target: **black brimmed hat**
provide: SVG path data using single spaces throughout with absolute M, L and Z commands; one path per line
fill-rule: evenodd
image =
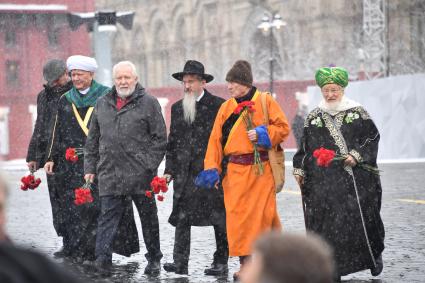
M 214 78 L 211 74 L 206 74 L 204 68 L 203 64 L 195 60 L 188 60 L 185 64 L 182 72 L 179 72 L 172 74 L 172 77 L 180 81 L 182 81 L 184 76 L 189 74 L 192 75 L 198 75 L 204 79 L 207 83 L 213 80 Z

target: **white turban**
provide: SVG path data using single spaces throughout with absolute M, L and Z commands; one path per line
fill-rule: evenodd
M 68 71 L 74 70 L 74 69 L 86 71 L 90 72 L 94 72 L 97 70 L 98 66 L 96 61 L 94 58 L 80 55 L 73 55 L 68 58 L 66 63 Z

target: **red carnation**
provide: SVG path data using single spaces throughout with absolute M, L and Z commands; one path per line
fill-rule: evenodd
M 158 195 L 157 198 L 158 201 L 163 201 L 164 200 L 164 196 L 162 195 Z
M 252 101 L 244 101 L 240 103 L 239 103 L 233 113 L 235 114 L 239 114 L 246 109 L 247 111 L 251 113 L 255 112 L 254 105 L 256 104 Z
M 151 185 L 150 183 L 153 192 L 155 193 L 153 194 L 159 194 L 160 192 L 164 192 L 164 193 L 168 190 L 167 183 L 166 179 L 162 177 L 155 176 L 151 182 Z
M 313 153 L 313 155 L 316 159 L 317 157 L 317 165 L 323 167 L 328 167 L 333 160 L 336 154 L 335 151 L 326 149 L 322 147 L 320 149 L 316 149 Z
M 78 161 L 79 159 L 78 155 L 83 155 L 83 149 L 81 148 L 67 148 L 65 154 L 65 156 L 66 160 L 72 163 L 74 163 Z
M 35 178 L 35 177 L 32 171 L 30 174 L 21 178 L 21 187 L 20 185 L 21 190 L 27 191 L 29 189 L 33 190 L 37 188 L 41 183 L 41 179 L 39 178 Z
M 145 191 L 145 196 L 149 198 L 152 198 L 152 192 L 150 191 Z
M 74 203 L 77 205 L 81 205 L 87 203 L 91 203 L 94 201 L 93 197 L 91 193 L 91 187 L 90 183 L 87 183 L 82 186 L 84 187 L 77 188 L 74 190 L 75 196 L 75 198 Z

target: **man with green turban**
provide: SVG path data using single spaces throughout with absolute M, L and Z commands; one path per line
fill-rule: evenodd
M 380 177 L 376 172 L 377 167 L 376 162 L 378 152 L 379 132 L 370 116 L 360 104 L 345 97 L 344 92 L 345 88 L 348 84 L 348 73 L 345 69 L 338 67 L 324 67 L 317 71 L 315 77 L 317 83 L 321 90 L 323 97 L 317 108 L 310 112 L 305 121 L 300 146 L 293 160 L 294 175 L 302 191 L 306 225 L 308 230 L 320 235 L 333 247 L 337 272 L 335 278 L 370 268 L 372 276 L 380 274 L 383 268 L 382 258 L 381 254 L 384 249 L 384 228 L 380 215 L 382 191 Z M 326 165 L 319 163 L 319 153 L 326 150 L 332 151 L 343 160 L 332 160 Z M 368 166 L 368 170 L 363 169 Z

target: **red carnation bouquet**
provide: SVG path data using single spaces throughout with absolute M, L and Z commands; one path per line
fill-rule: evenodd
M 327 149 L 326 149 L 322 147 L 321 148 L 314 150 L 313 155 L 317 160 L 316 162 L 319 167 L 329 167 L 332 161 L 345 160 L 347 157 L 347 155 L 337 155 L 335 151 Z M 377 168 L 360 162 L 355 165 L 374 174 L 379 175 L 380 170 Z
M 255 111 L 254 107 L 255 103 L 252 101 L 244 101 L 240 103 L 239 103 L 235 109 L 233 113 L 239 115 L 241 115 L 247 130 L 251 130 L 254 129 L 253 118 L 253 114 Z M 256 172 L 258 175 L 262 175 L 264 171 L 263 165 L 261 161 L 260 155 L 256 143 L 253 143 L 254 149 L 254 164 L 256 167 Z
M 21 178 L 21 190 L 26 191 L 29 189 L 33 190 L 38 187 L 41 183 L 41 179 L 39 178 L 35 178 L 34 174 L 35 173 L 31 171 L 30 174 Z
M 74 190 L 75 196 L 74 204 L 79 206 L 80 205 L 88 203 L 92 203 L 94 199 L 91 193 L 91 184 L 90 182 L 86 182 L 82 187 L 77 188 Z
M 168 185 L 167 181 L 165 177 L 161 177 L 155 176 L 152 180 L 150 185 L 151 189 L 146 191 L 145 194 L 148 198 L 152 198 L 156 193 L 157 197 L 158 202 L 159 201 L 163 201 L 164 199 L 164 195 L 168 190 Z
M 66 160 L 72 163 L 74 163 L 78 161 L 79 160 L 79 156 L 82 156 L 84 153 L 83 148 L 71 148 L 71 147 L 66 149 L 65 156 Z

